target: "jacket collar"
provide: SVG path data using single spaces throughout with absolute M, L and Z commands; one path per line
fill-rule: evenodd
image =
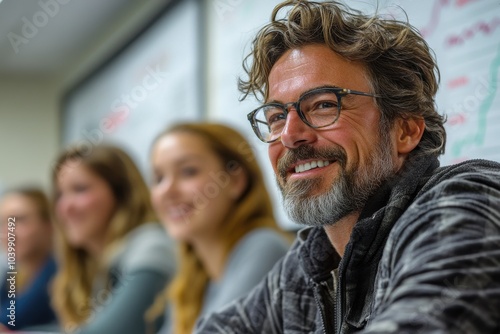
M 331 270 L 337 267 L 341 259 L 339 255 L 332 246 L 323 228 L 319 227 L 308 227 L 298 232 L 298 241 L 300 245 L 298 249 L 299 264 L 303 269 L 307 276 L 316 282 L 326 281 L 331 275 Z

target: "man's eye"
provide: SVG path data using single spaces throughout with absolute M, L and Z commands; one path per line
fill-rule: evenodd
M 286 118 L 284 113 L 280 112 L 281 113 L 275 113 L 269 116 L 267 120 L 268 124 L 272 125 L 273 124 L 280 121 L 285 120 L 285 118 Z
M 313 109 L 313 110 L 322 109 L 336 109 L 337 107 L 337 102 L 333 101 L 321 101 L 317 103 L 316 103 Z

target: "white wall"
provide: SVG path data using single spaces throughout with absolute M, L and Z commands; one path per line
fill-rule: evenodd
M 39 185 L 47 189 L 50 183 L 50 166 L 57 153 L 59 137 L 59 124 L 58 95 L 53 84 L 45 78 L 29 77 L 18 77 L 14 78 L 2 77 L 0 81 L 0 152 L 1 156 L 0 171 L 0 188 L 15 186 L 27 183 Z

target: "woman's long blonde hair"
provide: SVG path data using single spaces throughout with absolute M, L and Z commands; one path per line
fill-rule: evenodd
M 247 187 L 235 205 L 232 211 L 228 213 L 223 228 L 220 232 L 224 245 L 226 259 L 237 242 L 246 234 L 255 228 L 266 227 L 280 231 L 274 219 L 271 200 L 265 186 L 262 174 L 250 145 L 238 132 L 229 127 L 220 124 L 208 123 L 184 123 L 168 128 L 157 137 L 157 141 L 164 136 L 174 133 L 189 133 L 202 138 L 219 158 L 224 166 L 229 169 L 239 167 L 246 173 L 248 180 Z M 181 242 L 179 246 L 179 269 L 173 281 L 167 288 L 165 297 L 171 301 L 174 312 L 173 323 L 174 333 L 178 334 L 191 333 L 202 306 L 204 293 L 209 277 L 193 248 L 189 243 Z M 148 315 L 152 318 L 158 314 L 163 309 L 165 298 L 162 303 L 159 299 Z
M 72 147 L 64 151 L 56 161 L 53 172 L 53 179 L 54 191 L 56 191 L 57 180 L 64 164 L 70 166 L 80 164 L 84 166 L 107 182 L 116 200 L 117 206 L 106 233 L 104 253 L 102 259 L 106 258 L 107 252 L 123 238 L 127 233 L 143 223 L 157 221 L 152 207 L 148 188 L 132 159 L 122 150 L 114 146 L 106 145 L 100 145 L 91 147 Z M 105 261 L 93 258 L 83 249 L 73 247 L 59 228 L 58 241 L 59 269 L 52 285 L 53 304 L 63 328 L 65 332 L 76 328 L 92 315 L 92 289 L 95 279 L 99 276 L 108 279 L 108 274 Z

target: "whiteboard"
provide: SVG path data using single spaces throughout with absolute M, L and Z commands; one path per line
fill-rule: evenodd
M 492 0 L 442 0 L 414 2 L 406 0 L 397 2 L 402 7 L 406 9 L 411 23 L 419 29 L 435 52 L 441 73 L 441 82 L 437 97 L 438 112 L 447 116 L 448 120 L 445 124 L 447 132 L 447 142 L 445 155 L 440 159 L 443 165 L 455 163 L 468 159 L 481 158 L 500 161 L 500 90 L 498 86 L 500 62 L 500 2 Z
M 421 31 L 436 55 L 441 74 L 440 88 L 436 98 L 438 111 L 449 118 L 445 126 L 448 135 L 445 155 L 440 160 L 442 165 L 453 163 L 472 158 L 482 158 L 500 161 L 500 91 L 498 87 L 500 60 L 500 2 L 493 0 L 427 0 L 423 1 L 405 0 L 389 0 L 369 1 L 349 0 L 348 4 L 367 13 L 374 13 L 377 5 L 380 14 L 405 20 L 405 9 L 409 22 Z M 208 10 L 209 29 L 208 70 L 211 85 L 207 92 L 207 104 L 210 117 L 216 120 L 225 121 L 237 127 L 246 134 L 258 155 L 274 200 L 276 213 L 280 224 L 288 228 L 298 227 L 288 219 L 282 208 L 281 199 L 267 155 L 267 145 L 256 139 L 245 116 L 259 104 L 251 97 L 242 103 L 238 102 L 237 78 L 244 74 L 241 65 L 243 58 L 250 49 L 250 42 L 260 27 L 269 21 L 273 7 L 281 1 L 273 0 L 224 0 L 216 1 L 206 0 L 212 8 Z

